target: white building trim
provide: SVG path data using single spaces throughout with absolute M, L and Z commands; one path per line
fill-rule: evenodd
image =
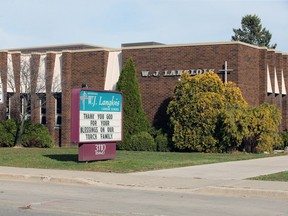
M 104 90 L 115 90 L 116 88 L 116 84 L 119 78 L 121 69 L 122 61 L 121 63 L 122 57 L 122 52 L 120 51 L 112 51 L 114 52 L 109 52 L 107 68 L 105 81 Z
M 269 69 L 268 63 L 267 65 L 267 92 L 268 94 L 272 94 L 273 93 L 271 81 Z
M 281 84 L 282 83 L 281 87 L 282 89 L 281 93 L 283 94 L 281 95 L 286 95 L 287 94 L 286 89 L 286 87 L 284 77 L 283 68 L 281 71 L 282 80 Z
M 7 62 L 7 92 L 14 93 L 12 92 L 16 92 L 16 88 L 14 74 L 13 63 L 12 58 L 12 54 L 10 53 L 8 53 Z
M 274 80 L 275 94 L 280 94 L 279 86 L 277 76 L 276 67 L 274 67 Z
M 63 92 L 62 91 L 62 84 L 61 86 L 62 80 L 62 53 L 57 53 L 55 57 L 54 71 L 53 74 L 52 86 L 51 91 L 55 93 Z

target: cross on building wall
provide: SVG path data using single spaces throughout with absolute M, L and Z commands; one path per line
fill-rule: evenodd
M 233 69 L 228 69 L 228 65 L 226 60 L 224 64 L 224 69 L 219 70 L 220 74 L 224 74 L 224 80 L 225 86 L 227 84 L 228 80 L 228 73 L 229 75 L 232 70 L 233 72 Z
M 85 91 L 84 92 L 82 96 L 80 96 L 80 101 L 81 99 L 83 106 L 84 111 L 85 109 L 85 105 L 86 101 L 85 103 L 86 99 L 88 99 L 88 97 Z

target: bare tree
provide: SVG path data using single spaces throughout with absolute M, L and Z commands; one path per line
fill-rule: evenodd
M 31 114 L 34 110 L 38 109 L 43 106 L 46 101 L 42 99 L 45 98 L 46 88 L 46 80 L 50 78 L 45 74 L 45 66 L 46 62 L 44 56 L 30 54 L 28 55 L 25 54 L 20 56 L 20 74 L 15 74 L 14 69 L 8 66 L 7 77 L 7 82 L 8 90 L 13 93 L 11 99 L 16 107 L 13 107 L 14 113 L 19 121 L 19 124 L 17 124 L 17 131 L 15 139 L 15 147 L 21 147 L 22 139 L 25 125 L 25 121 L 31 119 Z M 53 85 L 53 92 L 57 92 L 61 91 L 61 77 L 55 77 Z M 12 62 L 8 62 L 8 65 L 13 65 Z M 8 57 L 8 61 L 12 61 L 12 59 Z M 17 83 L 20 84 L 20 86 L 17 86 Z

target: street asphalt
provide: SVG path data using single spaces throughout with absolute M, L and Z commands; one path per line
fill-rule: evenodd
M 56 170 L 46 169 L 18 168 L 14 167 L 0 167 L 0 179 L 4 179 L 32 181 L 53 183 L 72 184 L 78 184 L 103 187 L 116 187 L 141 190 L 166 191 L 186 193 L 208 194 L 233 196 L 254 197 L 282 199 L 288 199 L 288 182 L 247 180 L 247 178 L 275 173 L 283 171 L 288 171 L 288 155 L 285 156 L 273 157 L 249 160 L 219 163 L 170 169 L 125 174 L 79 171 Z

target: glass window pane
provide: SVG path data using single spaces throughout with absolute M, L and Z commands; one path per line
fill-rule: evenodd
M 41 119 L 41 124 L 46 124 L 46 116 L 42 116 Z
M 56 124 L 59 125 L 61 125 L 62 118 L 60 117 L 62 116 L 57 116 Z
M 59 98 L 58 96 L 56 100 L 57 102 L 57 114 L 61 114 L 62 110 L 62 104 L 61 103 L 62 99 L 60 95 Z

